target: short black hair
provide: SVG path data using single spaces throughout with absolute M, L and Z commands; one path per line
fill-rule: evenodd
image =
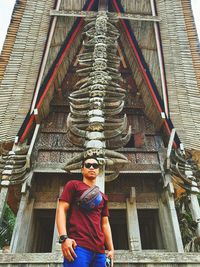
M 83 169 L 85 161 L 89 159 L 93 159 L 97 161 L 99 165 L 99 162 L 97 158 L 93 156 L 90 156 L 85 158 L 82 160 L 81 168 L 82 167 Z

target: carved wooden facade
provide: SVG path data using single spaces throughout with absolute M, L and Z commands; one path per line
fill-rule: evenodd
M 81 179 L 80 171 L 65 172 L 63 168 L 70 159 L 84 151 L 84 148 L 71 143 L 67 134 L 69 130 L 67 120 L 70 110 L 69 94 L 75 91 L 75 85 L 80 79 L 76 71 L 81 68 L 76 55 L 84 51 L 82 34 L 85 16 L 95 16 L 99 10 L 106 7 L 110 13 L 115 14 L 119 19 L 117 26 L 120 33 L 117 48 L 117 55 L 120 59 L 119 72 L 124 80 L 119 84 L 127 91 L 122 115 L 126 114 L 131 130 L 130 140 L 124 147 L 115 149 L 129 160 L 128 164 L 119 167 L 119 177 L 105 181 L 105 192 L 109 197 L 110 219 L 116 253 L 115 266 L 154 266 L 159 261 L 160 266 L 186 266 L 191 267 L 200 265 L 200 257 L 196 254 L 183 253 L 184 249 L 174 201 L 174 187 L 171 178 L 180 173 L 175 183 L 192 196 L 193 220 L 197 222 L 200 215 L 196 195 L 199 191 L 198 158 L 197 164 L 185 157 L 183 145 L 188 149 L 194 149 L 197 154 L 200 147 L 199 111 L 200 91 L 198 70 L 199 56 L 196 52 L 197 47 L 191 42 L 196 33 L 192 27 L 192 16 L 189 0 L 164 1 L 160 0 L 122 1 L 104 1 L 26 0 L 17 2 L 2 55 L 1 72 L 0 96 L 5 96 L 7 102 L 1 100 L 0 129 L 1 158 L 0 164 L 1 184 L 0 207 L 0 217 L 2 218 L 4 204 L 6 200 L 17 215 L 15 227 L 10 246 L 10 254 L 0 254 L 0 262 L 5 266 L 17 264 L 21 266 L 61 266 L 62 260 L 55 222 L 55 212 L 59 195 L 65 183 L 71 179 Z M 181 154 L 175 154 L 170 160 L 173 145 Z M 106 176 L 115 171 L 117 166 L 105 170 Z M 200 236 L 200 226 L 195 230 Z M 15 39 L 11 40 L 12 33 Z

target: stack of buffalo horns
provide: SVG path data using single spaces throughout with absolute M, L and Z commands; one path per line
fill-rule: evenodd
M 69 95 L 70 105 L 70 112 L 68 116 L 68 130 L 67 134 L 70 142 L 77 146 L 84 148 L 84 152 L 68 161 L 64 168 L 66 171 L 70 171 L 80 169 L 82 160 L 90 156 L 96 156 L 102 165 L 111 166 L 115 165 L 115 172 L 108 177 L 108 181 L 117 177 L 119 170 L 116 171 L 116 166 L 121 167 L 128 162 L 127 158 L 122 154 L 111 150 L 123 147 L 129 141 L 131 134 L 131 127 L 127 125 L 127 119 L 126 115 L 120 115 L 124 105 L 124 100 L 126 96 L 126 90 L 121 88 L 120 84 L 123 80 L 119 71 L 120 60 L 117 54 L 117 41 L 119 33 L 115 25 L 117 21 L 115 17 L 110 14 L 103 11 L 99 11 L 96 16 L 90 16 L 86 18 L 86 24 L 83 33 L 86 41 L 83 42 L 84 49 L 82 53 L 78 55 L 78 60 L 80 67 L 77 72 L 81 79 L 75 84 L 75 90 Z

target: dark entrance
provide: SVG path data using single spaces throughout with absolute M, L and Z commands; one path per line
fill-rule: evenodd
M 128 248 L 128 240 L 127 229 L 126 214 L 126 210 L 110 210 L 110 222 L 112 233 L 114 246 L 116 250 L 127 250 Z
M 44 253 L 51 252 L 52 248 L 53 235 L 55 220 L 55 210 L 47 210 L 43 209 L 45 210 L 35 210 L 34 213 L 33 222 L 34 220 L 34 226 L 32 236 L 32 241 L 33 239 L 32 245 L 31 252 L 36 253 Z
M 154 210 L 140 209 L 142 210 L 138 210 L 138 218 L 139 222 L 140 234 L 141 239 L 142 249 L 164 249 L 163 244 L 161 232 L 158 215 L 158 210 Z

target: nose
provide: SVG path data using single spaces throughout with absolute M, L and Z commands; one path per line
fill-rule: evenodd
M 90 168 L 94 169 L 93 165 L 91 165 L 89 169 L 92 169 Z

